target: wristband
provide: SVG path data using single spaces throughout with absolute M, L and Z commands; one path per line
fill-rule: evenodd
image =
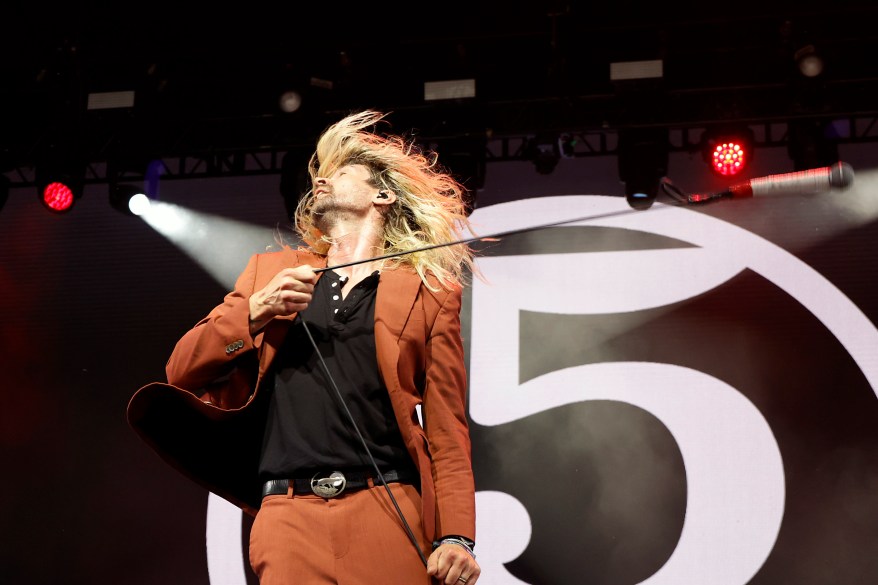
M 449 538 L 444 538 L 438 541 L 433 541 L 433 549 L 437 548 L 443 544 L 455 544 L 463 547 L 475 560 L 476 556 L 472 547 L 468 542 L 461 538 L 451 537 L 447 537 Z

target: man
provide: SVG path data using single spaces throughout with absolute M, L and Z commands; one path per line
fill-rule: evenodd
M 297 583 L 416 583 L 475 584 L 481 572 L 474 555 L 475 508 L 469 437 L 465 409 L 466 376 L 460 332 L 461 287 L 473 267 L 471 250 L 463 245 L 423 248 L 460 239 L 458 227 L 467 222 L 460 185 L 427 156 L 398 136 L 380 136 L 371 130 L 385 115 L 369 110 L 348 116 L 323 131 L 309 165 L 312 186 L 295 211 L 296 228 L 309 248 L 254 255 L 225 300 L 179 340 L 166 366 L 168 384 L 155 383 L 138 390 L 128 407 L 130 424 L 160 455 L 191 478 L 255 516 L 250 537 L 250 561 L 262 584 Z

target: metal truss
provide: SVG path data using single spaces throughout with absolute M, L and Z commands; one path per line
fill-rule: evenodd
M 484 151 L 484 163 L 532 160 L 531 144 L 539 140 L 557 141 L 559 156 L 570 158 L 617 155 L 620 128 L 597 128 L 584 130 L 515 133 L 499 136 L 487 136 L 481 132 L 465 132 L 458 135 L 420 138 L 436 145 L 441 155 L 442 142 L 447 140 L 468 141 L 475 145 L 475 152 Z M 217 147 L 205 146 L 177 155 L 159 157 L 161 179 L 166 180 L 281 174 L 284 155 L 292 149 L 302 149 L 303 144 L 288 142 L 273 146 Z M 878 115 L 825 116 L 834 126 L 839 144 L 878 142 Z M 776 121 L 734 122 L 740 126 L 746 126 L 753 132 L 753 148 L 784 146 L 788 143 L 788 127 L 794 120 L 790 118 Z M 681 125 L 669 127 L 669 152 L 697 152 L 702 146 L 701 137 L 712 125 Z M 19 165 L 5 172 L 12 188 L 35 185 L 34 165 Z M 86 184 L 110 183 L 107 161 L 87 162 L 84 179 Z M 129 170 L 113 178 L 122 181 L 134 181 L 144 178 L 145 171 Z

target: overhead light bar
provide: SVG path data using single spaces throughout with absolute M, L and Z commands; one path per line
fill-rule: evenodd
M 117 91 L 115 92 L 101 92 L 88 94 L 87 107 L 88 110 L 100 110 L 111 109 L 130 108 L 134 107 L 135 91 Z
M 424 100 L 429 101 L 459 99 L 472 98 L 476 96 L 476 86 L 475 79 L 462 79 L 458 80 L 434 81 L 424 83 Z
M 610 81 L 616 81 L 663 78 L 663 60 L 645 60 L 643 61 L 634 61 L 614 62 L 610 63 Z

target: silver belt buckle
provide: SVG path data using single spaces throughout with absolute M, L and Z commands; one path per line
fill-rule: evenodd
M 315 494 L 324 498 L 332 498 L 337 496 L 343 492 L 346 486 L 346 478 L 341 472 L 335 471 L 330 474 L 329 477 L 320 477 L 319 473 L 312 477 L 311 482 L 311 489 Z

